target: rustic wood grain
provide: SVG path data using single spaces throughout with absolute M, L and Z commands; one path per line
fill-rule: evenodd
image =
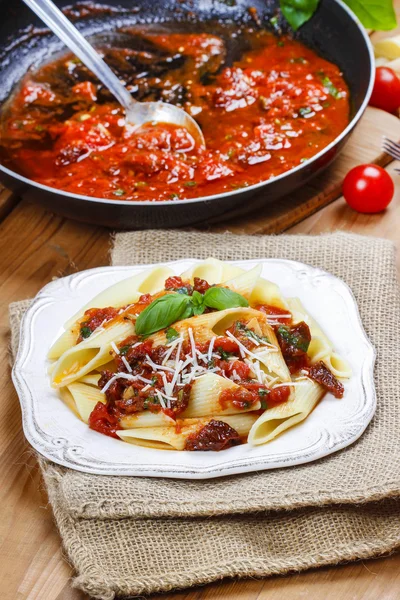
M 9 190 L 0 184 L 0 222 L 7 216 L 18 202 L 19 198 Z
M 108 263 L 109 235 L 104 229 L 69 221 L 53 215 L 38 206 L 25 201 L 17 202 L 0 191 L 0 303 L 0 384 L 2 392 L 0 398 L 2 417 L 0 424 L 0 586 L 2 600 L 89 600 L 85 594 L 71 588 L 70 581 L 72 570 L 63 558 L 59 539 L 41 482 L 36 460 L 23 436 L 18 400 L 11 382 L 8 361 L 8 326 L 7 307 L 11 301 L 31 297 L 52 278 Z M 400 553 L 389 557 L 316 570 L 294 575 L 260 580 L 226 581 L 186 591 L 153 596 L 151 600 L 283 600 L 398 600 L 400 596 Z M 400 240 L 400 180 L 391 164 L 388 168 L 396 181 L 396 197 L 386 212 L 376 215 L 362 215 L 354 212 L 340 199 L 290 229 L 290 233 L 318 233 L 339 229 Z M 372 144 L 376 150 L 377 138 L 382 136 L 381 122 L 387 123 L 392 135 L 399 128 L 389 115 L 379 115 L 379 125 L 370 109 L 367 117 L 376 128 L 370 137 L 361 137 L 359 143 L 365 160 Z M 245 229 L 234 223 L 222 228 L 233 231 L 260 232 L 258 215 Z M 345 169 L 337 162 L 330 176 L 335 177 L 334 169 Z M 321 188 L 314 183 L 316 194 Z M 396 5 L 400 13 L 400 0 Z

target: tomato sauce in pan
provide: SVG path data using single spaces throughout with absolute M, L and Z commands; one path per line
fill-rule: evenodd
M 149 124 L 136 131 L 125 125 L 124 112 L 111 95 L 73 55 L 64 56 L 27 75 L 3 112 L 1 126 L 1 154 L 3 164 L 37 182 L 73 193 L 117 200 L 176 200 L 220 193 L 268 180 L 306 161 L 334 140 L 349 123 L 349 90 L 338 67 L 320 57 L 312 50 L 287 36 L 277 37 L 268 31 L 245 27 L 220 25 L 210 29 L 214 33 L 194 33 L 146 28 L 124 30 L 123 37 L 132 41 L 122 48 L 115 45 L 101 47 L 102 54 L 135 98 L 142 101 L 163 100 L 181 106 L 196 119 L 203 131 L 207 146 L 206 150 L 197 148 L 186 130 L 171 125 Z

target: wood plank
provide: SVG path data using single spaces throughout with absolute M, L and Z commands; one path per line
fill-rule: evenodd
M 71 575 L 71 569 L 62 558 L 60 540 L 53 522 L 52 514 L 42 487 L 36 459 L 22 433 L 19 403 L 11 381 L 8 363 L 8 304 L 14 300 L 30 297 L 37 293 L 42 286 L 54 277 L 63 276 L 76 271 L 108 263 L 108 255 L 110 242 L 108 232 L 99 228 L 64 220 L 47 212 L 41 207 L 22 201 L 0 225 L 0 253 L 2 265 L 0 283 L 0 360 L 2 366 L 0 372 L 2 419 L 0 425 L 0 500 L 2 507 L 2 518 L 0 522 L 0 553 L 2 597 L 8 600 L 23 599 L 36 600 L 62 598 L 70 600 L 84 598 L 83 594 L 71 590 L 68 582 Z
M 12 192 L 0 184 L 0 222 L 7 216 L 19 201 L 19 198 Z

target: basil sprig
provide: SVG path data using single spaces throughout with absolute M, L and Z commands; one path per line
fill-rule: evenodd
M 204 293 L 204 304 L 208 307 L 218 310 L 222 310 L 230 308 L 243 307 L 249 306 L 248 300 L 241 295 L 227 288 L 219 287 L 211 287 Z
M 343 0 L 355 14 L 366 28 L 381 30 L 390 30 L 396 28 L 396 17 L 393 5 L 393 0 Z M 310 19 L 315 12 L 319 4 L 319 0 L 280 0 L 280 5 L 282 13 L 294 31 L 295 31 Z
M 155 300 L 140 313 L 135 324 L 135 330 L 138 335 L 149 335 L 158 331 L 168 327 L 173 323 L 182 319 L 188 310 L 190 303 L 190 297 L 186 295 L 177 293 L 171 293 L 160 297 Z
M 230 308 L 245 307 L 249 306 L 248 301 L 241 295 L 227 288 L 219 287 L 211 287 L 206 291 L 204 295 L 194 290 L 192 297 L 181 293 L 169 293 L 160 297 L 155 300 L 140 313 L 135 324 L 135 329 L 137 334 L 146 336 L 166 328 L 177 321 L 197 315 L 201 315 L 207 308 L 212 308 L 218 310 L 222 310 Z

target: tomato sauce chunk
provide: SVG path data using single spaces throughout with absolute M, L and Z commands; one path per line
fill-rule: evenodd
M 119 439 L 116 433 L 120 428 L 118 424 L 118 417 L 114 415 L 110 409 L 110 407 L 100 402 L 98 402 L 91 413 L 89 417 L 88 423 L 90 428 L 98 432 L 106 435 L 112 437 Z
M 311 340 L 311 334 L 308 326 L 305 322 L 301 322 L 291 327 L 284 325 L 275 326 L 275 333 L 285 361 L 288 366 L 291 373 L 295 373 L 300 369 L 305 368 L 309 363 L 307 353 Z
M 107 322 L 113 319 L 118 314 L 119 310 L 115 308 L 111 307 L 105 308 L 92 308 L 85 311 L 84 315 L 84 319 L 81 323 L 79 336 L 77 341 L 78 343 L 87 338 L 92 334 L 94 330 Z
M 268 316 L 270 321 L 274 323 L 285 324 L 290 324 L 292 320 L 292 316 L 288 310 L 278 307 L 270 305 L 259 305 L 254 308 L 262 312 Z
M 308 373 L 309 377 L 318 383 L 322 385 L 325 389 L 333 394 L 337 398 L 342 398 L 344 393 L 344 386 L 336 378 L 324 363 L 321 361 L 310 367 Z
M 185 450 L 194 451 L 220 451 L 241 443 L 241 439 L 237 431 L 225 422 L 213 419 L 197 432 L 190 435 L 186 441 L 185 446 Z
M 245 410 L 250 408 L 259 401 L 259 397 L 258 393 L 250 390 L 241 387 L 237 388 L 231 389 L 226 389 L 222 391 L 219 397 L 219 402 L 222 408 L 224 409 L 232 406 L 240 410 Z

